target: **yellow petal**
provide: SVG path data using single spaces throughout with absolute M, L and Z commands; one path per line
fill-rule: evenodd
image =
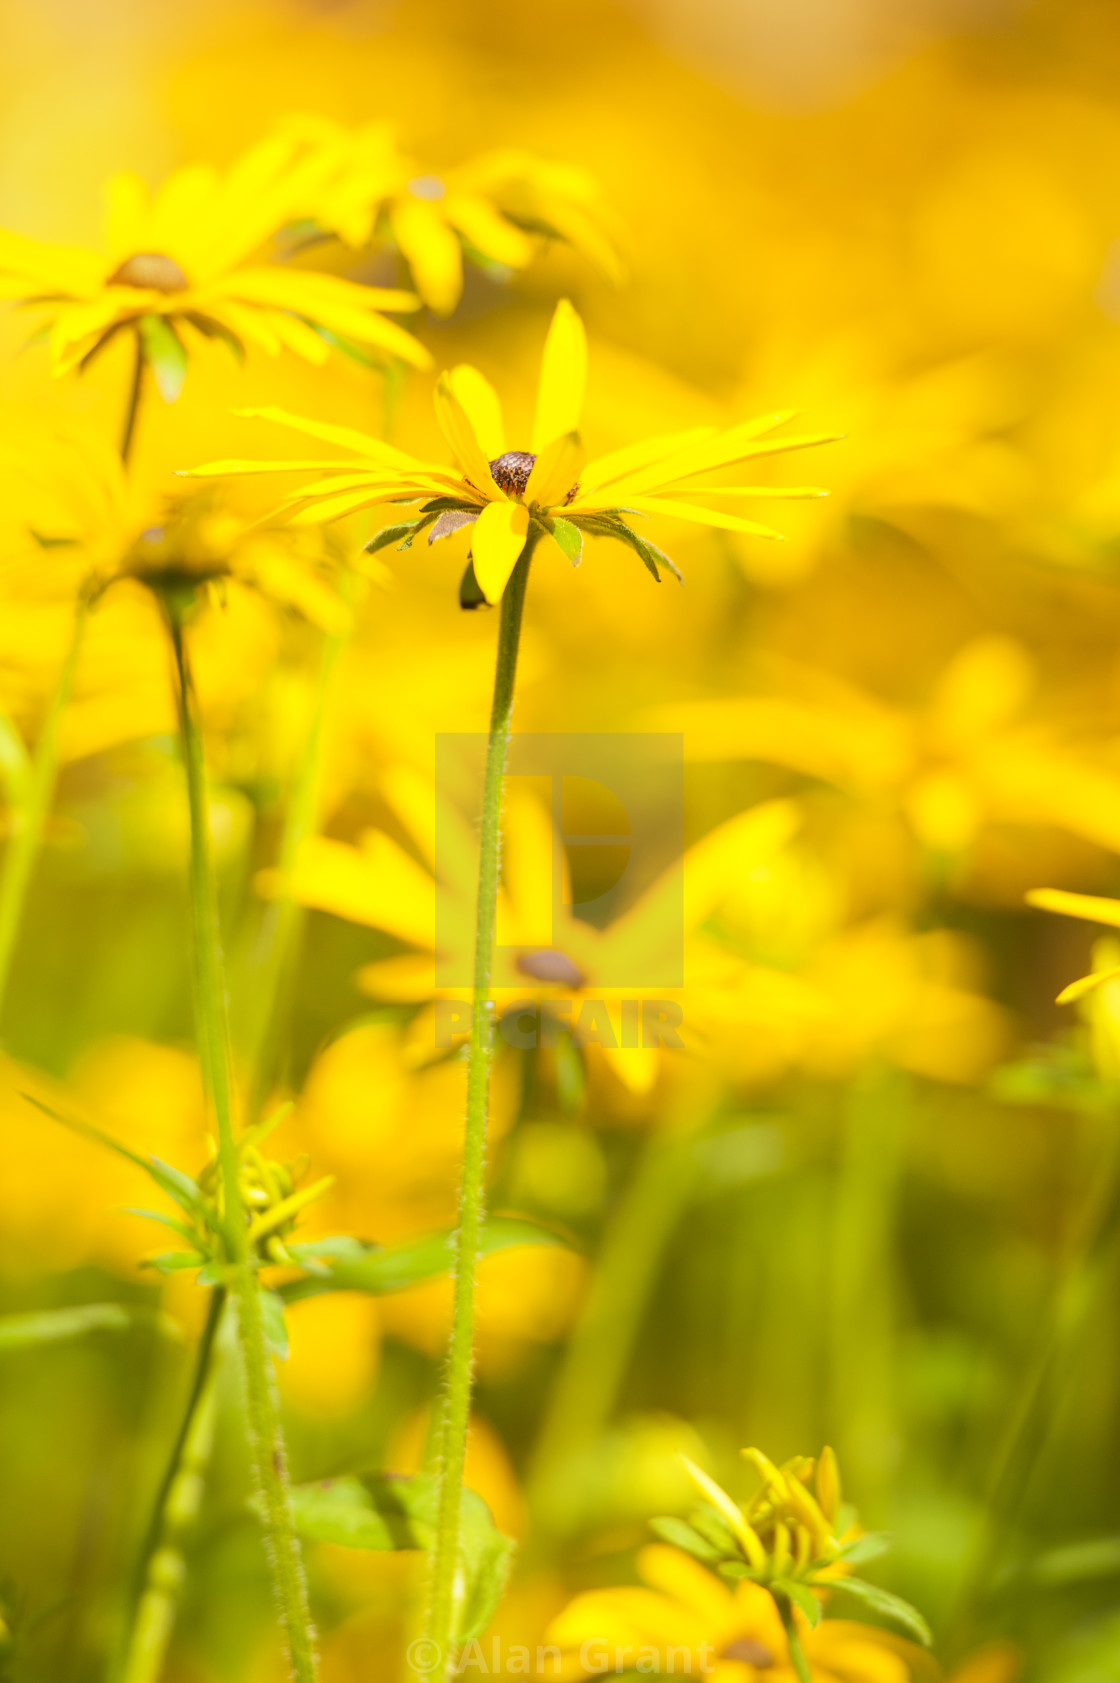
M 702 426 L 677 433 L 657 436 L 637 444 L 625 447 L 592 461 L 584 471 L 583 482 L 588 493 L 649 466 L 652 462 L 664 460 L 691 446 L 718 436 L 718 429 L 712 426 Z
M 529 511 L 524 505 L 504 501 L 488 503 L 475 525 L 472 541 L 472 553 L 476 579 L 487 601 L 493 603 L 498 601 L 524 547 L 528 531 Z
M 409 264 L 417 290 L 428 305 L 440 315 L 449 315 L 454 309 L 462 291 L 462 256 L 459 241 L 433 203 L 405 194 L 394 203 L 391 217 L 394 235 L 399 247 Z
M 1095 972 L 1083 977 L 1068 985 L 1056 998 L 1056 1004 L 1066 1004 L 1071 1003 L 1083 997 L 1105 983 L 1120 977 L 1120 967 L 1112 967 L 1101 971 Z
M 525 503 L 539 503 L 543 508 L 562 503 L 569 492 L 576 486 L 584 462 L 585 452 L 578 433 L 568 432 L 557 438 L 540 453 L 531 471 L 524 495 Z
M 531 447 L 538 455 L 551 443 L 565 433 L 578 431 L 586 383 L 587 357 L 586 333 L 582 322 L 569 300 L 560 300 L 555 311 L 544 349 Z
M 535 247 L 529 236 L 507 219 L 488 201 L 476 195 L 457 193 L 449 196 L 444 205 L 445 218 L 482 254 L 510 268 L 519 269 L 525 267 L 532 258 Z
M 465 474 L 474 486 L 487 497 L 505 500 L 503 492 L 496 486 L 490 471 L 489 460 L 478 440 L 471 419 L 457 394 L 450 375 L 446 372 L 439 377 L 434 398 L 437 418 L 443 434 Z
M 353 429 L 296 415 L 274 406 L 235 409 L 231 412 L 240 418 L 256 418 L 270 420 L 324 441 L 354 450 L 381 463 L 406 469 L 416 469 L 423 465 L 417 459 L 377 439 Z
M 112 176 L 105 185 L 104 226 L 106 246 L 115 259 L 123 260 L 144 248 L 143 232 L 150 208 L 151 200 L 150 192 L 144 180 L 133 172 L 121 172 Z
M 1025 897 L 1028 904 L 1038 908 L 1120 928 L 1120 900 L 1044 888 L 1028 892 Z
M 504 454 L 507 447 L 500 401 L 494 389 L 481 373 L 470 365 L 461 364 L 451 370 L 447 376 L 450 387 L 466 414 L 479 444 L 489 460 Z
M 653 496 L 646 498 L 626 498 L 625 507 L 647 515 L 667 517 L 771 539 L 780 539 L 782 534 L 774 529 L 733 514 L 691 503 Z

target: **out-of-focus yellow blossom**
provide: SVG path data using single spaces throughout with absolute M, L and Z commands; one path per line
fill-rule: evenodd
M 834 675 L 798 667 L 786 670 L 775 693 L 685 702 L 650 713 L 650 723 L 665 729 L 668 718 L 685 731 L 685 757 L 693 760 L 756 759 L 780 764 L 839 788 L 870 812 L 895 814 L 927 852 L 960 865 L 991 826 L 1053 827 L 1111 850 L 1120 846 L 1120 779 L 1098 758 L 1070 743 L 1067 731 L 1028 710 L 1037 684 L 1033 664 L 1023 644 L 1003 635 L 988 635 L 967 643 L 940 674 L 925 710 L 910 715 L 854 688 Z
M 612 224 L 593 178 L 581 169 L 513 149 L 489 152 L 452 169 L 434 173 L 401 151 L 393 128 L 385 123 L 372 123 L 350 130 L 324 117 L 300 116 L 286 122 L 280 131 L 307 148 L 303 169 L 315 180 L 306 202 L 309 218 L 354 248 L 364 247 L 380 234 L 390 237 L 408 263 L 415 290 L 438 315 L 450 315 L 462 295 L 464 258 L 486 269 L 524 270 L 540 247 L 542 236 L 566 240 L 608 278 L 618 283 L 623 278 Z
M 329 274 L 313 273 L 261 261 L 261 249 L 301 207 L 303 187 L 293 144 L 276 136 L 247 151 L 224 175 L 202 164 L 176 171 L 154 196 L 139 175 L 114 175 L 107 184 L 102 250 L 43 242 L 9 230 L 0 231 L 0 295 L 37 308 L 49 337 L 53 372 L 58 376 L 85 362 L 122 328 L 136 327 L 146 356 L 169 371 L 160 384 L 166 397 L 177 395 L 190 340 L 222 339 L 240 355 L 246 342 L 275 355 L 284 347 L 316 365 L 327 360 L 331 335 L 355 341 L 422 368 L 429 356 L 416 340 L 380 312 L 411 310 L 417 301 L 410 293 L 366 287 Z
M 743 1579 L 733 1590 L 683 1551 L 660 1544 L 642 1549 L 637 1564 L 644 1586 L 593 1590 L 577 1596 L 551 1625 L 546 1638 L 562 1650 L 560 1676 L 581 1678 L 627 1670 L 643 1658 L 650 1671 L 686 1671 L 714 1678 L 715 1683 L 797 1683 L 787 1635 L 772 1596 L 759 1584 Z M 823 1683 L 908 1683 L 922 1652 L 886 1632 L 857 1622 L 826 1618 L 814 1629 L 795 1611 L 799 1638 L 813 1679 Z
M 375 547 L 399 537 L 406 545 L 427 528 L 429 544 L 471 525 L 471 554 L 478 588 L 486 602 L 497 602 L 530 536 L 546 539 L 551 550 L 578 565 L 584 535 L 614 538 L 632 546 L 656 579 L 660 563 L 677 572 L 672 562 L 622 517 L 664 517 L 772 539 L 780 534 L 717 505 L 724 500 L 823 496 L 817 488 L 718 483 L 720 475 L 754 458 L 830 442 L 832 435 L 766 437 L 791 418 L 792 410 L 767 415 L 725 430 L 705 426 L 643 442 L 588 462 L 578 431 L 588 368 L 584 325 L 569 302 L 560 302 L 546 340 L 529 449 L 509 445 L 497 393 L 477 370 L 465 364 L 441 375 L 435 397 L 438 421 L 458 464 L 458 473 L 421 461 L 364 434 L 271 409 L 252 412 L 357 452 L 357 459 L 311 462 L 217 461 L 190 471 L 214 476 L 330 468 L 331 474 L 288 495 L 279 511 L 296 525 L 330 521 L 381 503 L 423 503 L 420 519 L 387 530 L 374 541 Z
M 1120 988 L 1115 985 L 1120 978 L 1120 943 L 1113 937 L 1094 942 L 1092 953 L 1093 971 L 1065 986 L 1057 997 L 1057 1003 L 1064 1004 L 1084 1000 L 1092 1029 L 1096 1061 L 1102 1075 L 1111 1080 L 1120 1079 Z M 1120 900 L 1053 889 L 1040 889 L 1027 893 L 1027 902 L 1037 908 L 1120 929 Z

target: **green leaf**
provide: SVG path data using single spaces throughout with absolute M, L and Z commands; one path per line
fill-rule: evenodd
M 782 1609 L 782 1620 L 787 1638 L 791 1662 L 800 1683 L 813 1683 L 811 1671 L 804 1653 L 794 1621 L 788 1609 Z
M 402 539 L 410 542 L 420 528 L 429 522 L 422 517 L 415 520 L 386 527 L 377 533 L 363 546 L 365 553 L 373 554 L 394 544 L 400 545 Z
M 200 1252 L 192 1250 L 166 1252 L 142 1261 L 140 1266 L 154 1269 L 162 1274 L 170 1274 L 201 1266 L 209 1260 Z
M 201 1196 L 197 1183 L 183 1172 L 174 1166 L 164 1162 L 153 1154 L 150 1158 L 150 1165 L 145 1165 L 152 1176 L 157 1182 L 180 1207 L 189 1210 L 194 1210 L 198 1208 Z
M 323 1258 L 326 1264 L 305 1277 L 280 1286 L 279 1294 L 287 1304 L 332 1291 L 345 1290 L 381 1295 L 400 1291 L 449 1272 L 454 1262 L 454 1232 L 440 1231 L 392 1247 L 362 1246 L 361 1253 Z M 552 1231 L 517 1217 L 495 1217 L 485 1224 L 480 1241 L 481 1257 L 518 1245 L 562 1245 L 566 1242 Z M 314 1241 L 298 1250 L 315 1250 Z
M 421 514 L 437 514 L 442 512 L 463 510 L 469 508 L 474 512 L 479 512 L 475 507 L 464 502 L 462 498 L 447 495 L 433 498 L 423 503 L 421 507 Z
M 722 1558 L 721 1551 L 716 1548 L 691 1526 L 679 1519 L 672 1517 L 659 1517 L 650 1520 L 650 1529 L 663 1541 L 683 1550 L 698 1559 L 708 1562 L 717 1562 Z
M 473 559 L 468 561 L 460 582 L 459 593 L 460 608 L 466 611 L 474 611 L 491 607 L 478 583 L 474 570 Z
M 295 1528 L 307 1538 L 373 1551 L 429 1548 L 434 1538 L 438 1501 L 435 1483 L 427 1474 L 410 1477 L 379 1473 L 359 1477 L 344 1477 L 292 1488 L 291 1497 Z M 497 1529 L 486 1503 L 476 1493 L 464 1489 L 461 1513 L 461 1560 L 465 1586 L 455 1638 L 461 1644 L 479 1636 L 490 1623 L 504 1588 L 515 1544 Z
M 815 1594 L 803 1583 L 785 1577 L 773 1579 L 773 1590 L 781 1593 L 804 1614 L 811 1628 L 815 1628 L 822 1616 L 822 1606 Z
M 619 520 L 612 524 L 612 535 L 635 550 L 652 576 L 660 583 L 659 564 L 667 568 L 679 583 L 683 583 L 683 575 L 668 555 L 636 532 L 623 521 Z
M 563 552 L 574 566 L 579 566 L 582 556 L 583 540 L 581 531 L 574 523 L 562 517 L 554 516 L 547 522 L 547 528 Z
M 160 1224 L 174 1231 L 193 1245 L 197 1239 L 196 1233 L 187 1225 L 164 1213 L 137 1206 L 122 1206 L 122 1213 L 131 1214 Z
M 0 1317 L 0 1351 L 28 1347 L 70 1339 L 98 1330 L 124 1331 L 134 1324 L 134 1316 L 122 1305 L 110 1302 Z
M 872 1532 L 863 1535 L 842 1546 L 831 1559 L 842 1560 L 851 1565 L 862 1565 L 881 1557 L 889 1551 L 892 1545 L 892 1539 L 888 1533 Z
M 839 1595 L 848 1595 L 870 1611 L 899 1625 L 924 1646 L 931 1646 L 932 1634 L 923 1616 L 906 1601 L 892 1593 L 858 1578 L 842 1577 L 822 1581 L 822 1586 Z
M 741 1552 L 739 1543 L 729 1524 L 717 1510 L 709 1506 L 695 1508 L 688 1516 L 690 1525 L 715 1548 L 720 1555 L 738 1559 Z
M 162 1163 L 154 1157 L 146 1159 L 95 1125 L 84 1120 L 63 1115 L 29 1093 L 24 1092 L 20 1095 L 29 1103 L 59 1124 L 84 1137 L 90 1139 L 121 1156 L 143 1171 L 182 1208 L 192 1215 L 202 1211 L 202 1197 L 196 1183 L 180 1171 Z
M 744 1579 L 751 1579 L 758 1582 L 758 1574 L 740 1560 L 728 1559 L 721 1559 L 717 1569 L 720 1575 L 732 1582 L 737 1582 Z
M 289 1343 L 285 1315 L 285 1304 L 276 1291 L 262 1285 L 258 1285 L 262 1324 L 265 1338 L 273 1352 L 281 1360 L 287 1360 L 289 1353 Z
M 180 394 L 188 371 L 189 361 L 186 349 L 166 316 L 149 314 L 139 318 L 138 329 L 145 359 L 152 369 L 159 392 L 164 401 L 169 404 L 175 402 Z

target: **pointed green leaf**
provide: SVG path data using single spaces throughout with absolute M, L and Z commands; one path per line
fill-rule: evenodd
M 164 401 L 169 404 L 175 402 L 180 394 L 188 371 L 189 361 L 186 349 L 166 316 L 149 314 L 140 317 L 138 327 L 145 360 L 152 369 L 159 392 Z
M 194 1230 L 169 1215 L 142 1207 L 130 1206 L 122 1206 L 122 1213 L 131 1214 L 160 1224 L 172 1230 L 193 1244 L 196 1242 L 197 1236 Z
M 163 1274 L 170 1274 L 202 1266 L 208 1259 L 199 1252 L 192 1251 L 174 1251 L 160 1254 L 143 1260 L 139 1266 L 153 1269 Z
M 797 1677 L 800 1683 L 813 1683 L 812 1674 L 803 1650 L 795 1624 L 788 1608 L 782 1608 L 781 1613 L 789 1647 L 790 1659 Z
M 151 1178 L 178 1204 L 192 1214 L 201 1208 L 201 1195 L 195 1182 L 180 1171 L 162 1163 L 156 1158 L 146 1159 L 95 1125 L 83 1119 L 65 1116 L 29 1093 L 24 1092 L 20 1095 L 29 1103 L 59 1124 L 84 1137 L 92 1140 L 128 1160 Z
M 152 1153 L 149 1163 L 144 1165 L 151 1176 L 181 1208 L 192 1211 L 198 1208 L 202 1196 L 196 1182 L 176 1167 L 164 1162 Z
M 424 1516 L 417 1512 L 417 1480 L 388 1474 L 375 1474 L 365 1478 L 345 1477 L 292 1487 L 291 1496 L 294 1523 L 301 1536 L 363 1550 L 386 1551 L 429 1548 L 435 1532 L 431 1514 Z
M 563 552 L 574 566 L 579 566 L 582 557 L 583 539 L 579 528 L 572 522 L 562 517 L 554 516 L 547 522 L 547 528 Z
M 290 1303 L 330 1291 L 347 1290 L 382 1295 L 406 1289 L 449 1272 L 454 1262 L 454 1233 L 442 1231 L 391 1247 L 363 1246 L 360 1255 L 324 1257 L 326 1268 L 317 1268 L 311 1276 L 289 1282 L 278 1289 L 285 1302 Z M 514 1217 L 495 1217 L 486 1224 L 480 1239 L 480 1255 L 485 1256 L 518 1245 L 564 1245 L 564 1239 L 538 1224 Z M 314 1249 L 314 1242 L 297 1249 Z
M 776 1578 L 773 1582 L 773 1590 L 785 1595 L 788 1600 L 801 1611 L 813 1629 L 819 1623 L 822 1615 L 822 1607 L 820 1601 L 806 1585 L 795 1580 L 786 1578 Z
M 872 1532 L 863 1535 L 840 1547 L 836 1555 L 830 1558 L 842 1560 L 851 1565 L 860 1565 L 871 1562 L 889 1552 L 892 1545 L 892 1540 L 888 1533 Z
M 668 1516 L 655 1518 L 650 1521 L 650 1529 L 662 1540 L 705 1562 L 719 1562 L 722 1557 L 721 1551 L 715 1547 L 688 1523 L 676 1518 Z
M 897 1595 L 857 1578 L 843 1577 L 823 1581 L 830 1591 L 838 1595 L 847 1595 L 870 1611 L 899 1625 L 924 1646 L 931 1646 L 932 1634 L 927 1623 L 919 1611 Z
M 410 540 L 422 526 L 428 523 L 423 517 L 415 520 L 386 527 L 374 535 L 363 547 L 365 553 L 373 554 L 394 544 L 400 545 L 402 539 Z

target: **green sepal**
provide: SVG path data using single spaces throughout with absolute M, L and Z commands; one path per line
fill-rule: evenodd
M 791 1579 L 781 1577 L 773 1580 L 772 1590 L 783 1595 L 803 1613 L 811 1628 L 815 1628 L 822 1616 L 822 1607 L 820 1601 L 806 1585 Z
M 371 538 L 363 547 L 364 553 L 373 554 L 394 544 L 400 547 L 408 547 L 419 529 L 428 523 L 425 519 L 421 518 L 416 520 L 385 527 Z
M 728 1559 L 721 1559 L 716 1569 L 721 1576 L 731 1582 L 736 1582 L 746 1579 L 760 1581 L 759 1574 L 740 1560 Z
M 202 1266 L 208 1259 L 202 1253 L 195 1251 L 172 1251 L 145 1259 L 140 1263 L 140 1267 L 151 1268 L 162 1274 L 170 1274 Z
M 660 583 L 659 565 L 667 568 L 679 583 L 683 583 L 683 576 L 677 566 L 666 553 L 642 537 L 623 521 L 619 520 L 610 522 L 610 535 L 632 547 L 655 580 Z
M 569 520 L 559 516 L 553 516 L 543 523 L 562 551 L 574 566 L 578 566 L 582 558 L 583 537 L 579 527 Z
M 163 400 L 169 404 L 176 401 L 181 392 L 189 366 L 188 352 L 166 316 L 149 314 L 139 317 L 138 330 L 144 358 L 153 371 L 157 387 Z
M 198 312 L 187 312 L 185 317 L 205 338 L 219 341 L 225 345 L 239 365 L 243 365 L 246 359 L 246 349 L 242 339 L 227 326 L 214 318 Z
M 892 1546 L 892 1539 L 889 1534 L 881 1532 L 869 1532 L 840 1547 L 830 1560 L 841 1560 L 853 1565 L 860 1565 L 868 1563 L 886 1554 Z
M 122 1212 L 158 1223 L 172 1230 L 192 1244 L 197 1243 L 197 1234 L 193 1229 L 164 1213 L 137 1206 L 122 1206 Z
M 661 1540 L 688 1553 L 695 1558 L 707 1562 L 718 1562 L 722 1559 L 721 1551 L 714 1546 L 689 1524 L 677 1518 L 667 1516 L 654 1518 L 650 1522 L 650 1528 Z
M 175 1203 L 192 1215 L 201 1212 L 202 1200 L 198 1185 L 181 1171 L 170 1167 L 153 1156 L 147 1160 L 93 1124 L 86 1121 L 64 1116 L 31 1094 L 24 1092 L 20 1095 L 29 1103 L 59 1124 L 114 1151 L 147 1174 Z
M 469 559 L 461 579 L 459 589 L 459 606 L 465 611 L 474 611 L 491 607 L 478 583 L 474 570 L 473 559 Z
M 848 1595 L 870 1611 L 901 1626 L 922 1645 L 928 1647 L 932 1644 L 932 1634 L 927 1623 L 919 1611 L 899 1596 L 858 1578 L 842 1577 L 822 1581 L 821 1587 L 840 1595 Z
M 286 1360 L 290 1354 L 284 1302 L 277 1292 L 258 1283 L 258 1294 L 263 1332 L 269 1347 L 280 1360 Z
M 716 1549 L 720 1556 L 729 1557 L 738 1561 L 741 1555 L 741 1547 L 729 1524 L 715 1508 L 706 1505 L 693 1510 L 688 1517 L 689 1524 Z
M 481 512 L 476 505 L 449 495 L 435 497 L 424 502 L 421 506 L 421 513 L 433 515 L 450 511 Z
M 449 1273 L 455 1261 L 455 1232 L 439 1231 L 391 1247 L 363 1246 L 359 1254 L 331 1255 L 311 1242 L 289 1248 L 302 1265 L 301 1255 L 313 1254 L 320 1265 L 301 1278 L 278 1287 L 280 1295 L 287 1304 L 340 1289 L 384 1296 Z M 517 1217 L 496 1217 L 487 1222 L 480 1237 L 480 1258 L 519 1245 L 564 1246 L 565 1240 L 548 1229 Z

